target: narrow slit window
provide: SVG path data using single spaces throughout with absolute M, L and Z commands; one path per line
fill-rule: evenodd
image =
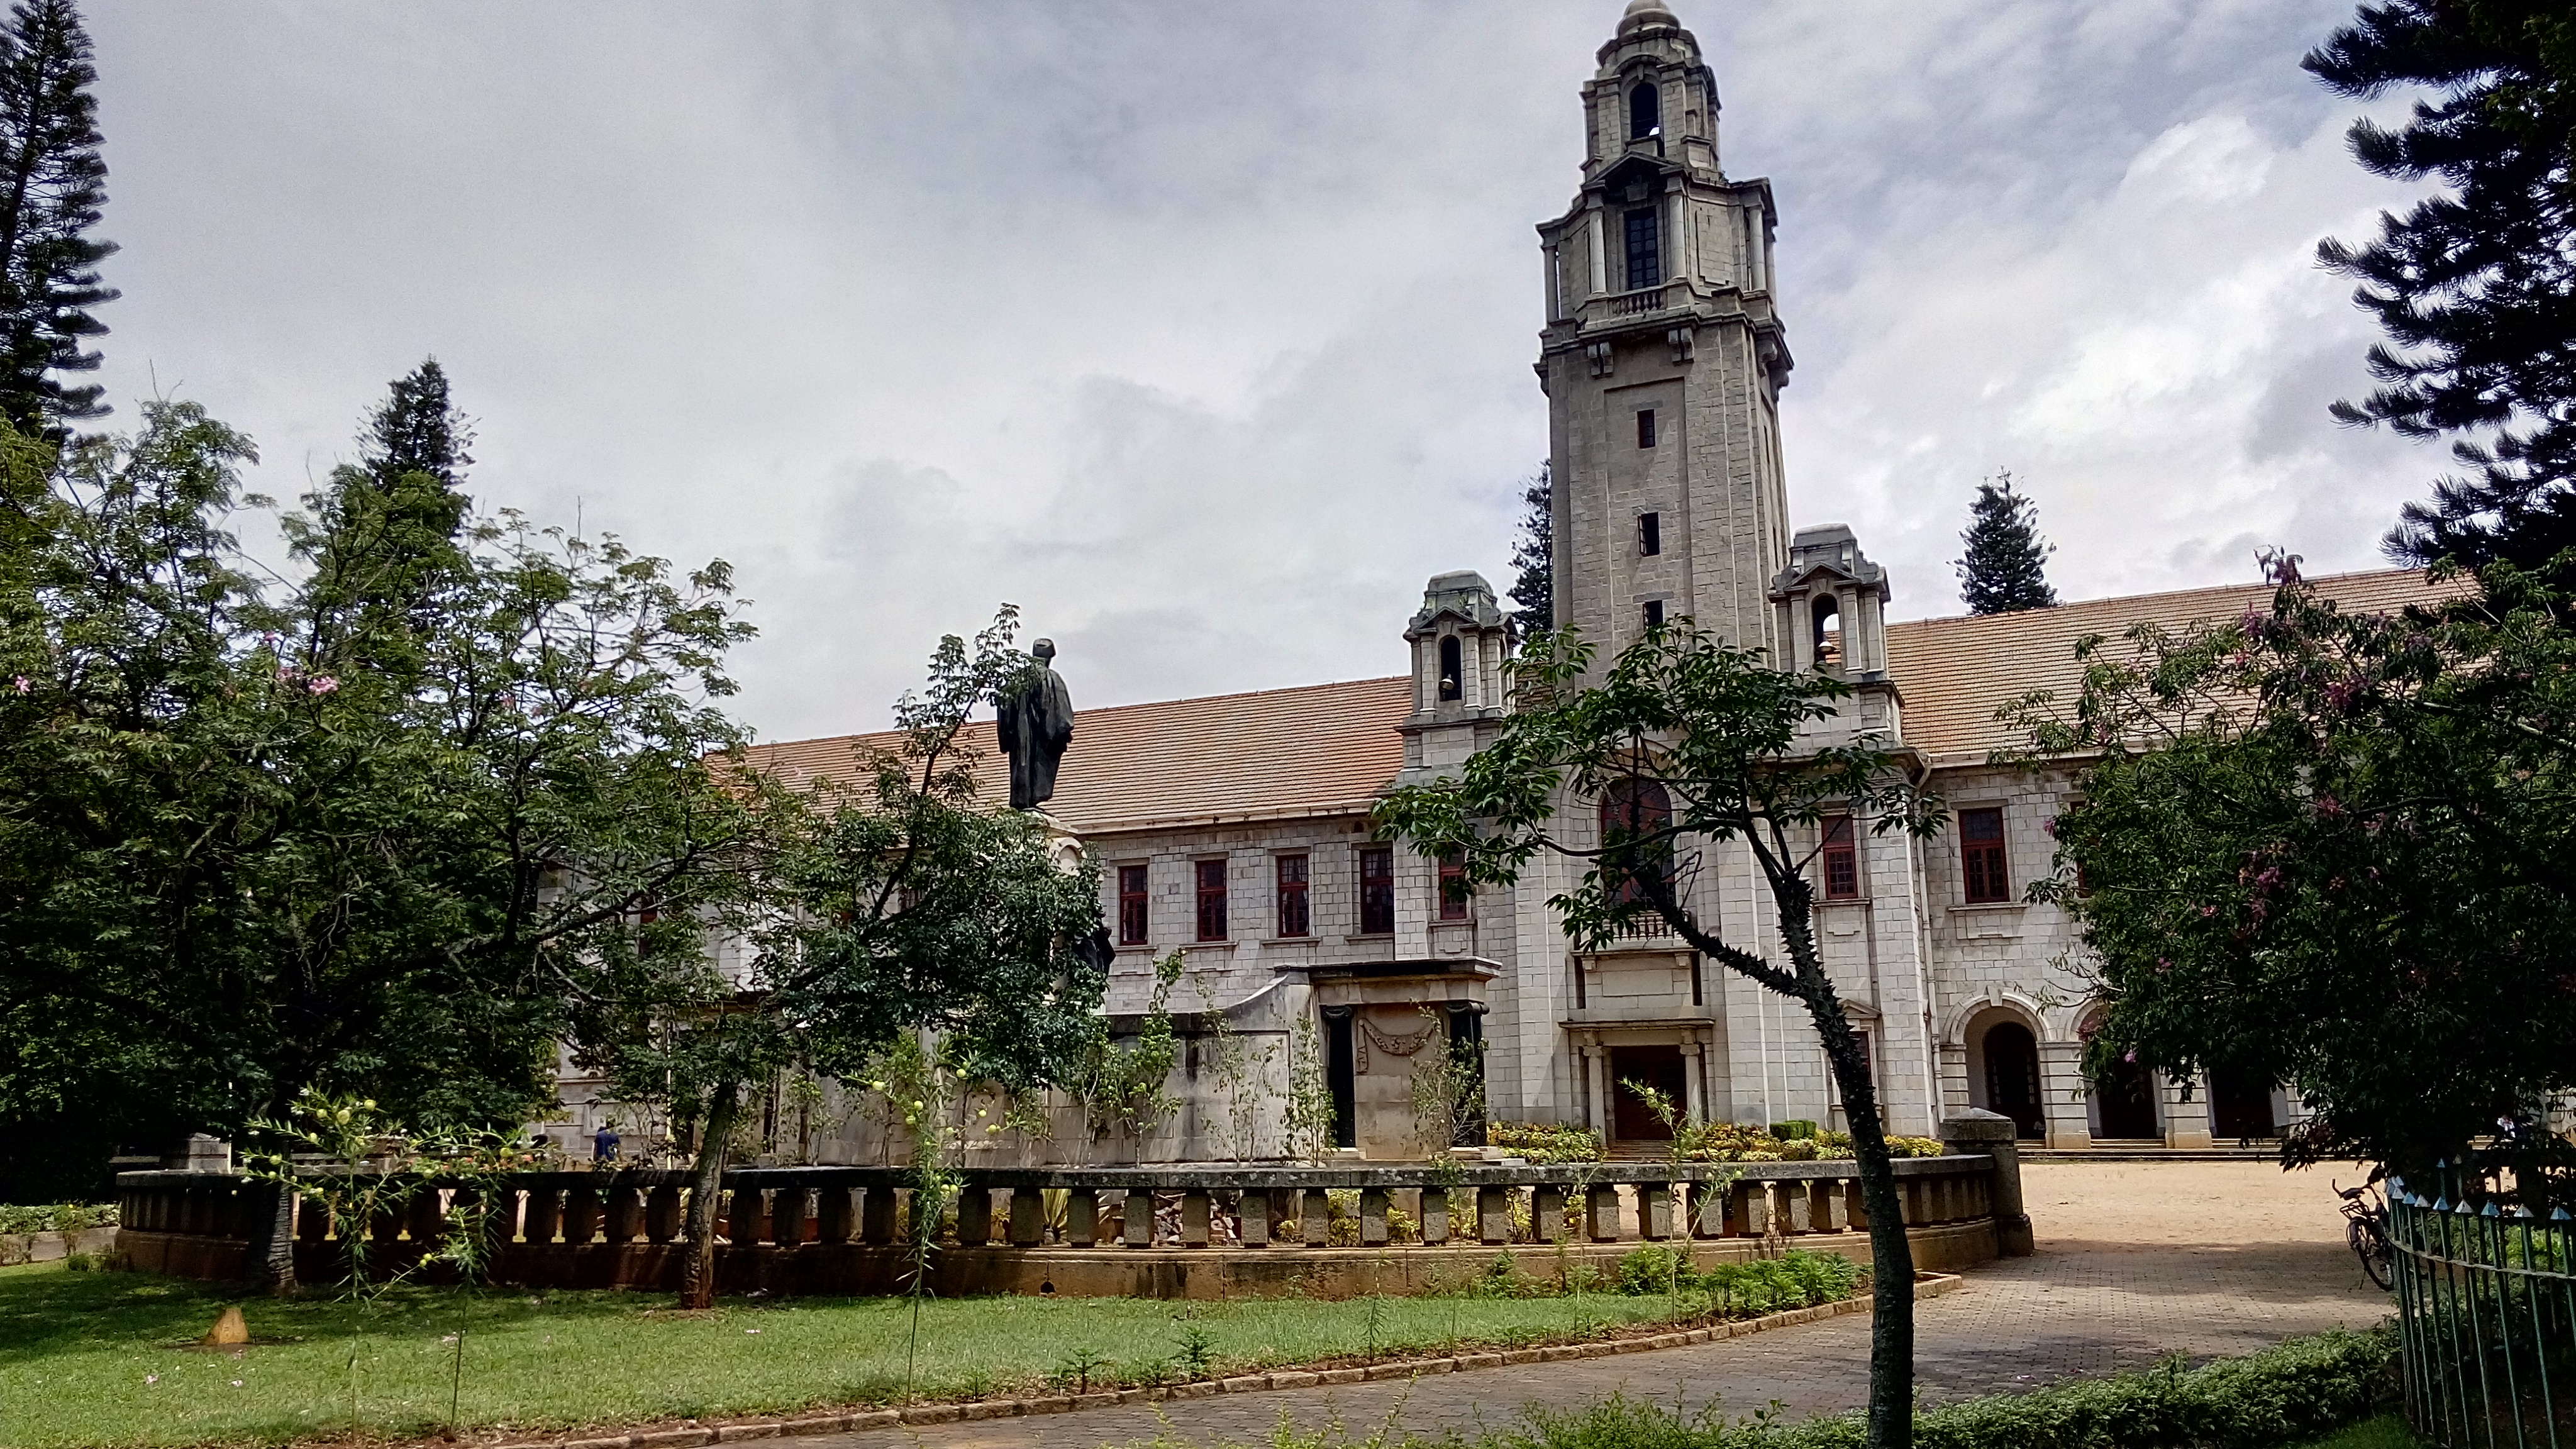
M 1661 268 L 1659 210 L 1651 205 L 1628 210 L 1624 217 L 1627 290 L 1635 290 L 1659 285 L 1663 279 Z
M 1658 87 L 1649 81 L 1634 86 L 1629 94 L 1629 139 L 1635 140 L 1653 137 L 1660 133 L 1660 96 Z
M 1395 931 L 1395 905 L 1391 847 L 1368 847 L 1359 851 L 1360 933 L 1366 935 L 1391 934 Z
M 1228 936 L 1227 903 L 1227 862 L 1223 860 L 1205 860 L 1195 862 L 1197 939 L 1202 942 L 1226 940 Z
M 1469 919 L 1470 890 L 1462 855 L 1451 851 L 1440 858 L 1438 872 L 1439 918 L 1444 921 L 1463 921 Z
M 1438 651 L 1439 678 L 1437 685 L 1437 698 L 1444 703 L 1463 699 L 1462 649 L 1459 638 L 1453 634 L 1440 639 Z
M 1657 446 L 1656 413 L 1654 409 L 1641 409 L 1636 412 L 1637 434 L 1637 446 L 1641 449 L 1651 449 Z
M 1303 854 L 1278 856 L 1276 861 L 1277 911 L 1277 934 L 1284 938 L 1301 938 L 1310 935 L 1309 857 Z
M 1148 868 L 1143 865 L 1124 865 L 1118 869 L 1118 916 L 1120 945 L 1145 945 L 1148 941 L 1149 913 L 1147 882 Z
M 1638 543 L 1641 556 L 1656 556 L 1660 554 L 1660 521 L 1658 512 L 1647 512 L 1638 516 Z
M 1643 604 L 1643 626 L 1649 631 L 1660 629 L 1665 623 L 1664 602 L 1659 600 L 1651 600 Z
M 1860 895 L 1856 844 L 1851 816 L 1830 817 L 1825 824 L 1821 855 L 1824 895 L 1827 900 L 1854 900 Z
M 2002 809 L 1996 807 L 1961 810 L 1959 817 L 1965 901 L 1970 904 L 2007 903 L 2011 896 Z

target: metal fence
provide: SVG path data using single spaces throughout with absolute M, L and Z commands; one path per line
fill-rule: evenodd
M 2440 1164 L 2426 1184 L 2390 1179 L 2388 1201 L 2406 1409 L 2417 1437 L 2445 1449 L 2576 1449 L 2576 1222 L 2566 1205 L 2574 1183 L 2484 1160 Z

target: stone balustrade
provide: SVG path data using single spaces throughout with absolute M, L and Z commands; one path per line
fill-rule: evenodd
M 1645 1241 L 1687 1245 L 1698 1258 L 1754 1256 L 1805 1243 L 1866 1258 L 1867 1215 L 1854 1162 L 1705 1164 L 1623 1161 L 1568 1165 L 1466 1164 L 1301 1167 L 1212 1164 L 1118 1168 L 968 1169 L 943 1213 L 943 1247 L 934 1264 L 943 1292 L 1010 1291 L 1202 1296 L 1209 1292 L 1385 1290 L 1384 1265 L 1402 1257 L 1401 1283 L 1417 1286 L 1446 1259 L 1488 1261 L 1498 1249 L 1606 1260 Z M 894 1290 L 913 1256 L 903 1237 L 919 1194 L 906 1167 L 741 1168 L 724 1174 L 719 1215 L 718 1279 L 733 1291 L 866 1292 Z M 685 1171 L 627 1169 L 513 1174 L 491 1190 L 492 1276 L 496 1281 L 555 1286 L 668 1286 L 676 1281 L 690 1187 Z M 258 1224 L 274 1211 L 273 1186 L 227 1173 L 160 1171 L 120 1175 L 121 1248 L 138 1267 L 212 1279 L 239 1275 Z M 1989 1150 L 1895 1163 L 1905 1218 L 1925 1267 L 1954 1267 L 2014 1250 L 2008 1229 L 2019 1208 L 2018 1169 L 2008 1140 Z M 369 1229 L 379 1270 L 417 1259 L 437 1238 L 456 1189 L 423 1190 Z M 300 1200 L 293 1215 L 300 1272 L 327 1279 L 342 1257 L 325 1213 Z

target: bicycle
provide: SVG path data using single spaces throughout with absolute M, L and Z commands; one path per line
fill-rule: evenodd
M 2388 1211 L 2384 1201 L 2378 1200 L 2370 1183 L 2350 1189 L 2336 1189 L 2347 1224 L 2346 1239 L 2369 1279 L 2383 1292 L 2392 1289 L 2393 1241 L 2388 1230 Z

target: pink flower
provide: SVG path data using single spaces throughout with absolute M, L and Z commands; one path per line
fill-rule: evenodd
M 318 696 L 335 692 L 339 684 L 334 676 L 315 676 L 308 683 L 308 688 L 311 693 Z
M 32 684 L 28 676 L 19 675 L 14 677 L 14 686 L 17 693 L 24 694 L 31 692 Z
M 2214 917 L 2217 913 L 2217 907 L 2209 905 L 2205 905 L 2200 908 L 2200 915 L 2204 918 L 2209 918 Z

